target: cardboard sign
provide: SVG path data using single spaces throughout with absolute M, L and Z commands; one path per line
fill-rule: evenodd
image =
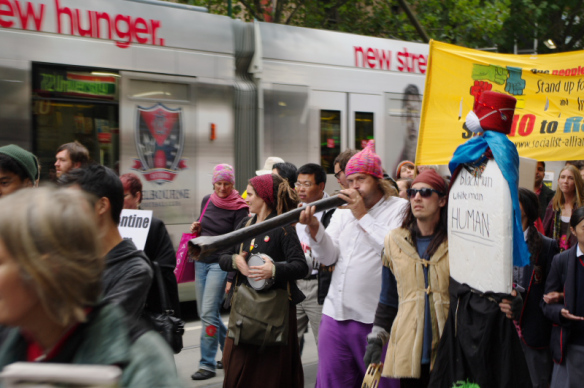
M 124 239 L 131 239 L 139 250 L 143 250 L 146 242 L 151 223 L 152 215 L 152 210 L 143 210 L 123 209 L 121 215 L 120 222 L 118 228 L 121 234 Z
M 480 177 L 476 177 L 463 168 L 453 183 L 449 196 L 448 211 L 448 234 L 450 271 L 452 278 L 461 283 L 465 283 L 474 288 L 483 292 L 490 291 L 505 293 L 510 293 L 512 289 L 513 261 L 513 210 L 509 187 L 495 160 L 489 160 Z
M 535 175 L 537 168 L 537 161 L 530 158 L 520 157 L 519 170 L 519 179 L 518 186 L 526 188 L 532 191 L 535 184 Z

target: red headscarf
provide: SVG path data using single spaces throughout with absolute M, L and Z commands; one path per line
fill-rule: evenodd
M 257 195 L 271 208 L 273 207 L 275 201 L 273 189 L 273 179 L 272 174 L 267 174 L 263 175 L 257 176 L 250 179 L 250 184 L 254 189 Z
M 440 192 L 444 195 L 448 194 L 448 188 L 446 182 L 437 172 L 432 169 L 428 169 L 417 175 L 412 184 L 412 186 L 418 183 L 424 183 L 430 185 L 434 189 Z

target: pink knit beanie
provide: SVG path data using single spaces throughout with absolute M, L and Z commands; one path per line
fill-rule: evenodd
M 214 184 L 220 181 L 226 181 L 232 184 L 236 183 L 235 182 L 234 175 L 234 171 L 232 166 L 227 164 L 220 164 L 215 166 L 213 170 L 212 183 Z
M 346 166 L 345 171 L 346 176 L 358 173 L 366 174 L 381 179 L 383 178 L 383 171 L 380 157 L 375 152 L 375 145 L 374 140 L 370 140 L 365 148 L 350 159 Z

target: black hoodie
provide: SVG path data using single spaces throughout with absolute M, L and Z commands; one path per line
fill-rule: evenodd
M 144 258 L 137 254 L 137 248 L 131 240 L 123 240 L 109 252 L 106 257 L 106 267 L 102 278 L 103 292 L 102 290 L 103 301 L 121 306 L 130 318 L 137 319 L 141 316 L 149 290 L 151 286 L 153 277 L 153 271 L 150 265 Z

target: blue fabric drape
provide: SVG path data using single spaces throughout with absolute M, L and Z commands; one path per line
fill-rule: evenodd
M 513 265 L 521 267 L 528 265 L 530 262 L 530 254 L 524 239 L 521 220 L 521 211 L 519 206 L 518 191 L 518 185 L 519 175 L 518 171 L 519 163 L 519 157 L 515 145 L 503 134 L 492 131 L 486 131 L 482 136 L 478 136 L 471 139 L 457 148 L 449 164 L 449 168 L 452 175 L 458 166 L 464 163 L 472 163 L 482 158 L 484 153 L 490 148 L 494 158 L 498 165 L 504 178 L 508 182 L 511 196 L 514 213 L 513 234 Z

